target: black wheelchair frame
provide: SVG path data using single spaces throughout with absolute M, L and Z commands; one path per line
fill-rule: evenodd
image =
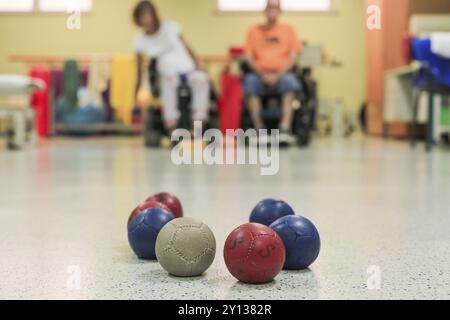
M 160 106 L 151 105 L 144 111 L 144 122 L 143 133 L 146 147 L 160 147 L 162 137 L 168 134 L 165 129 L 161 110 Z M 181 82 L 177 90 L 178 102 L 178 106 L 180 113 L 180 117 L 177 128 L 189 129 L 188 130 L 192 129 L 191 105 L 192 99 L 192 92 L 188 82 L 187 77 L 181 77 Z M 149 79 L 153 97 L 160 98 L 160 76 L 157 70 L 157 60 L 153 59 L 149 65 Z M 210 128 L 214 128 L 218 125 L 217 114 L 217 108 L 210 108 L 209 122 L 204 125 L 204 129 Z M 212 105 L 217 105 L 218 96 L 212 85 L 211 87 L 210 100 Z
M 297 76 L 302 86 L 302 90 L 295 93 L 296 97 L 293 104 L 294 111 L 293 126 L 293 134 L 296 136 L 298 145 L 303 147 L 309 145 L 311 141 L 313 131 L 315 130 L 316 116 L 318 103 L 317 92 L 317 82 L 312 77 L 312 70 L 308 68 L 295 67 L 292 72 Z M 261 116 L 268 130 L 269 129 L 278 129 L 282 115 L 281 111 L 282 97 L 272 88 L 266 87 L 262 96 L 261 95 L 263 110 Z M 242 109 L 241 125 L 242 129 L 246 130 L 254 127 L 252 123 L 251 116 L 245 101 Z M 241 70 L 243 77 L 253 71 L 247 63 L 243 62 L 241 65 Z

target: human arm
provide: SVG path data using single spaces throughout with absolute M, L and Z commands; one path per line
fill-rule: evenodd
M 277 72 L 272 72 L 264 73 L 262 76 L 263 80 L 269 85 L 275 85 L 285 74 L 290 72 L 295 66 L 297 62 L 299 55 L 295 50 L 293 50 L 290 55 L 289 59 L 285 66 L 280 70 Z
M 196 69 L 200 69 L 201 65 L 197 55 L 195 53 L 192 48 L 187 42 L 184 36 L 181 33 L 180 38 L 181 42 L 182 42 L 189 54 L 192 59 L 193 60 L 196 67 Z

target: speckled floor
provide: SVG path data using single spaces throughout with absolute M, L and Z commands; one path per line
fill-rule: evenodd
M 450 299 L 450 151 L 438 150 L 428 156 L 422 149 L 412 150 L 405 143 L 357 138 L 344 141 L 318 141 L 308 150 L 290 150 L 282 153 L 280 174 L 272 177 L 261 177 L 257 167 L 246 166 L 194 167 L 178 167 L 171 164 L 168 151 L 151 151 L 141 148 L 141 140 L 128 138 L 106 139 L 54 140 L 17 153 L 0 152 L 0 298 L 63 299 L 389 299 Z M 299 213 L 313 219 L 322 235 L 322 253 L 309 271 L 281 273 L 271 285 L 249 286 L 237 282 L 226 270 L 222 256 L 222 247 L 227 234 L 236 226 L 246 221 L 253 206 L 264 197 L 278 197 L 290 202 Z M 181 196 L 187 215 L 203 220 L 215 233 L 219 249 L 214 264 L 203 277 L 192 279 L 170 278 L 158 264 L 138 261 L 129 249 L 126 236 L 126 221 L 131 208 L 150 194 L 162 190 L 170 191 Z

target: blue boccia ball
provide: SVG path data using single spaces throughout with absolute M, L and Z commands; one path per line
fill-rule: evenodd
M 306 218 L 298 216 L 287 216 L 277 220 L 270 226 L 280 237 L 283 241 L 286 251 L 286 259 L 284 269 L 289 270 L 299 270 L 306 269 L 315 262 L 320 252 L 321 244 L 320 237 L 318 231 L 312 222 Z
M 162 209 L 155 208 L 144 211 L 134 218 L 128 226 L 128 238 L 130 246 L 138 258 L 148 260 L 156 260 L 155 247 L 157 237 L 161 229 L 170 221 L 174 219 L 174 215 Z
M 267 199 L 258 203 L 251 213 L 250 218 L 250 223 L 257 223 L 262 224 L 266 226 L 270 226 L 273 222 L 284 216 L 295 215 L 294 210 L 286 202 L 279 200 L 271 199 Z

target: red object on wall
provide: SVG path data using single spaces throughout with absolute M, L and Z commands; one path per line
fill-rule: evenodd
M 50 103 L 51 73 L 50 69 L 46 67 L 36 66 L 37 67 L 32 67 L 29 73 L 30 77 L 34 78 L 39 79 L 45 82 L 46 86 L 44 90 L 35 91 L 31 99 L 31 103 L 36 113 L 36 126 L 38 135 L 42 137 L 47 137 L 50 133 L 50 122 L 51 118 Z
M 230 129 L 235 130 L 240 128 L 241 116 L 243 100 L 243 89 L 241 80 L 240 76 L 236 75 L 232 75 L 224 71 L 221 78 L 221 97 L 219 101 L 220 124 L 220 128 L 223 133 L 226 133 L 226 130 Z
M 229 49 L 229 53 L 230 57 L 235 58 L 240 57 L 245 53 L 245 49 L 241 47 L 232 47 Z

